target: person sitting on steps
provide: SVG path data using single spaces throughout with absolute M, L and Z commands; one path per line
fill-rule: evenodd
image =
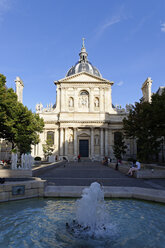
M 105 157 L 102 162 L 102 164 L 107 166 L 108 164 L 108 157 Z
M 133 165 L 129 170 L 127 174 L 128 175 L 133 176 L 133 173 L 139 170 L 140 170 L 141 166 L 140 162 L 135 160 L 134 162 L 133 160 Z

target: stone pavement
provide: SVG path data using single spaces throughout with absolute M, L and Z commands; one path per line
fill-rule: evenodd
M 100 183 L 104 186 L 123 187 L 134 187 L 149 188 L 154 189 L 165 190 L 165 179 L 142 179 L 132 178 L 118 172 L 113 169 L 103 165 L 99 162 L 72 162 L 66 163 L 68 162 L 63 162 L 63 163 L 51 165 L 51 167 L 42 171 L 38 170 L 33 172 L 33 176 L 39 177 L 42 179 L 47 180 L 47 185 L 64 186 L 89 186 L 91 183 L 96 181 Z

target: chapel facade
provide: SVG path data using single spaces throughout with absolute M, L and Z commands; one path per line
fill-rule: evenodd
M 50 103 L 45 109 L 41 103 L 36 105 L 36 112 L 43 118 L 45 123 L 44 132 L 40 136 L 40 143 L 33 147 L 32 154 L 34 157 L 39 156 L 44 159 L 43 146 L 48 138 L 52 143 L 53 154 L 51 157 L 52 163 L 58 156 L 58 159 L 66 158 L 69 160 L 76 160 L 78 155 L 80 154 L 81 158 L 87 158 L 93 161 L 96 160 L 102 160 L 104 156 L 114 158 L 113 151 L 114 140 L 118 133 L 122 131 L 122 119 L 127 116 L 127 110 L 119 108 L 115 108 L 112 103 L 112 98 L 111 89 L 114 83 L 114 82 L 103 78 L 99 70 L 88 61 L 88 56 L 83 40 L 83 44 L 79 56 L 79 61 L 72 67 L 69 70 L 64 78 L 54 82 L 56 86 L 56 103 L 54 107 Z M 136 157 L 136 142 L 133 140 L 126 140 L 127 149 L 125 157 Z

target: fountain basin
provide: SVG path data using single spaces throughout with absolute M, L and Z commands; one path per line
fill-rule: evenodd
M 104 197 L 107 198 L 115 198 L 119 197 L 124 198 L 132 198 L 153 201 L 165 203 L 165 191 L 163 190 L 153 189 L 149 188 L 131 187 L 122 187 L 108 186 L 104 186 Z M 83 189 L 87 187 L 85 186 L 47 186 L 44 191 L 44 197 L 81 197 Z
M 31 247 L 38 248 L 88 248 L 110 248 L 132 248 L 153 247 L 164 248 L 165 240 L 164 231 L 165 233 L 165 224 L 164 220 L 165 212 L 165 205 L 156 203 L 136 200 L 124 199 L 106 199 L 105 204 L 108 214 L 107 216 L 109 225 L 108 229 L 92 237 L 85 232 L 78 235 L 67 230 L 66 226 L 66 222 L 71 223 L 76 217 L 76 199 L 57 199 L 51 198 L 41 199 L 34 199 L 18 201 L 0 204 L 0 217 L 1 221 L 0 232 L 0 248 L 8 247 L 17 248 Z

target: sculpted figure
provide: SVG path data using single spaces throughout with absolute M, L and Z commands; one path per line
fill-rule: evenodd
M 99 99 L 97 98 L 95 98 L 95 103 L 94 101 L 95 107 L 99 107 Z
M 73 98 L 71 96 L 69 99 L 69 107 L 73 107 L 74 105 Z
M 36 104 L 36 111 L 38 112 L 42 111 L 43 107 L 44 106 L 40 103 L 38 104 Z
M 97 134 L 95 137 L 95 145 L 99 145 L 99 136 Z

